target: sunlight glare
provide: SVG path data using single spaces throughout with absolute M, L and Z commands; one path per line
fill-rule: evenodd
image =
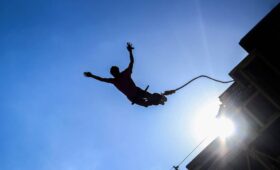
M 222 118 L 218 118 L 217 121 L 217 127 L 218 125 L 217 130 L 218 136 L 220 136 L 222 138 L 230 137 L 234 132 L 234 126 L 231 120 L 225 117 L 220 117 Z
M 195 112 L 196 116 L 194 123 L 194 135 L 197 140 L 200 140 L 206 137 L 213 139 L 219 136 L 221 139 L 225 139 L 227 137 L 231 136 L 234 132 L 234 127 L 233 123 L 229 119 L 224 117 L 216 118 L 217 113 L 218 113 L 220 102 L 218 101 L 211 101 L 213 102 L 208 102 L 204 105 L 199 108 L 196 113 Z
M 195 137 L 198 141 L 206 137 L 206 136 L 210 136 L 211 138 L 216 137 L 216 116 L 219 109 L 220 102 L 218 100 L 212 101 L 214 100 L 206 102 L 202 105 L 195 111 L 195 118 L 193 126 L 194 131 L 193 132 Z

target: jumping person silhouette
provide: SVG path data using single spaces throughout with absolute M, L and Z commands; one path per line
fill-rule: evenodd
M 127 43 L 127 49 L 129 53 L 130 58 L 130 62 L 128 66 L 124 71 L 120 72 L 118 67 L 116 66 L 112 66 L 110 70 L 110 72 L 114 78 L 104 78 L 94 75 L 90 72 L 84 72 L 85 77 L 90 77 L 100 81 L 113 84 L 117 89 L 127 96 L 127 97 L 132 103 L 133 104 L 135 103 L 142 106 L 147 107 L 151 105 L 155 105 L 162 104 L 162 106 L 166 100 L 167 102 L 167 98 L 163 95 L 156 93 L 150 94 L 152 93 L 147 92 L 148 87 L 144 90 L 136 86 L 134 82 L 131 77 L 134 61 L 133 52 L 132 52 L 134 48 L 131 43 Z

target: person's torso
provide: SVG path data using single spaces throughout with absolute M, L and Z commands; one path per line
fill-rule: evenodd
M 129 72 L 125 71 L 123 72 L 121 72 L 120 76 L 119 76 L 115 78 L 113 83 L 115 87 L 128 97 L 134 97 L 136 95 L 137 91 L 137 87 L 133 81 L 131 77 L 131 73 L 130 75 Z

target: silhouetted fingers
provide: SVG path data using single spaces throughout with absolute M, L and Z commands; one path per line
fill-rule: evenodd
M 84 72 L 84 76 L 89 77 L 91 76 L 91 73 L 89 72 Z

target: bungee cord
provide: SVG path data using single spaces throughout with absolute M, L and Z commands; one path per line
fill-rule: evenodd
M 191 83 L 192 82 L 200 78 L 205 78 L 215 81 L 215 82 L 224 83 L 224 84 L 234 82 L 234 80 L 226 81 L 222 81 L 211 77 L 206 75 L 201 75 L 196 77 L 195 77 L 187 82 L 183 85 L 177 88 L 172 90 L 168 90 L 163 93 L 163 95 L 169 95 L 173 94 L 177 91 L 185 87 Z

